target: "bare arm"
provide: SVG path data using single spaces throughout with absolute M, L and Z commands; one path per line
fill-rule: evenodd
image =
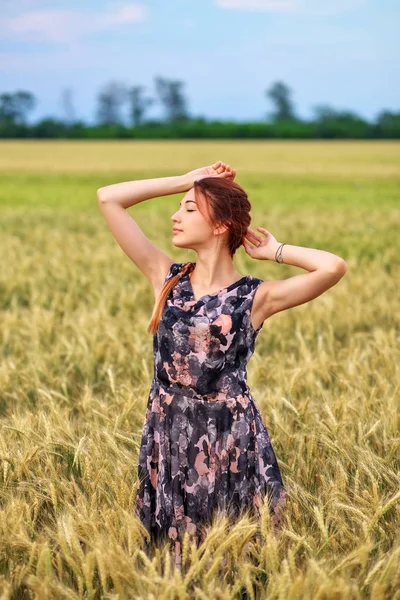
M 192 187 L 193 183 L 187 173 L 186 175 L 137 180 L 113 184 L 97 189 L 97 196 L 100 204 L 109 203 L 120 206 L 124 208 L 128 208 L 145 200 L 158 197 L 187 191 Z
M 161 287 L 170 266 L 173 262 L 171 258 L 149 240 L 135 221 L 128 213 L 126 209 L 145 200 L 186 191 L 190 189 L 193 182 L 187 175 L 138 180 L 113 184 L 97 189 L 97 195 L 98 203 L 104 217 L 114 237 L 121 248 L 152 284 L 156 296 Z
M 286 309 L 303 304 L 317 297 L 334 285 L 343 277 L 347 270 L 347 263 L 340 257 L 328 251 L 285 244 L 282 249 L 283 263 L 299 267 L 310 272 L 304 274 L 296 275 L 285 280 L 276 280 L 263 282 L 257 291 L 252 312 L 252 322 L 256 329 L 269 316 Z M 246 237 L 258 246 L 252 247 L 246 240 L 245 247 L 246 251 L 254 258 L 262 260 L 275 260 L 275 253 L 281 244 L 266 230 L 262 228 L 257 228 L 268 235 L 266 239 L 259 233 L 249 229 Z

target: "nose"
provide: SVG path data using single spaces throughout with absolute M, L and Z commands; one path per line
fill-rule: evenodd
M 178 220 L 176 217 L 176 214 L 174 214 L 171 218 L 172 222 L 176 225 L 177 225 L 179 221 Z

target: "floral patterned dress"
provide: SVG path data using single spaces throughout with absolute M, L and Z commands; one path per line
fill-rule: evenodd
M 254 295 L 262 280 L 250 275 L 244 277 L 218 292 L 195 299 L 189 273 L 180 278 L 169 294 L 153 341 L 154 353 L 154 375 L 151 385 L 145 417 L 139 456 L 136 507 L 137 514 L 149 534 L 145 543 L 148 552 L 152 540 L 169 539 L 173 545 L 176 565 L 181 566 L 181 546 L 185 530 L 201 541 L 205 538 L 205 524 L 209 523 L 216 507 L 229 515 L 238 516 L 244 508 L 257 513 L 266 496 L 273 524 L 282 523 L 281 510 L 286 502 L 286 492 L 264 420 L 252 396 L 247 383 L 246 365 L 254 351 L 255 341 L 263 325 L 254 330 L 250 318 Z M 185 263 L 173 263 L 164 281 L 179 273 Z

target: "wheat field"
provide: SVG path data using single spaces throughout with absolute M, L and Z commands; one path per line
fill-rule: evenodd
M 400 600 L 400 324 L 399 301 L 400 265 L 400 142 L 240 141 L 29 141 L 0 142 L 1 271 L 0 276 L 0 467 L 0 599 L 70 599 L 229 600 L 233 599 Z M 182 571 L 174 570 L 168 544 L 154 546 L 151 557 L 144 552 L 144 532 L 134 513 L 138 451 L 152 373 L 152 337 L 146 331 L 155 298 L 149 283 L 116 244 L 97 205 L 96 189 L 118 181 L 180 174 L 221 159 L 238 170 L 236 181 L 247 190 L 252 206 L 252 228 L 264 226 L 281 242 L 327 250 L 345 258 L 349 270 L 338 284 L 311 302 L 274 315 L 264 324 L 248 367 L 248 383 L 266 423 L 289 496 L 285 526 L 278 536 L 272 535 L 265 506 L 259 524 L 245 517 L 231 527 L 223 518 L 216 520 L 200 548 L 185 538 Z M 177 261 L 194 260 L 195 252 L 176 249 L 171 242 L 171 218 L 184 194 L 145 201 L 128 210 L 151 240 Z M 236 271 L 266 279 L 283 279 L 303 271 L 293 266 L 252 260 L 241 247 L 234 257 Z

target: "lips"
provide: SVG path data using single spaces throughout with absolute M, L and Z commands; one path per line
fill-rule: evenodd
M 183 231 L 182 230 L 174 228 L 173 228 L 172 232 L 175 233 Z

